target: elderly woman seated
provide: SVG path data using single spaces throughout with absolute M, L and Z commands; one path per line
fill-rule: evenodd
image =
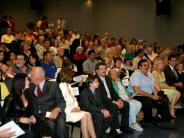
M 142 106 L 141 102 L 138 101 L 134 99 L 132 99 L 132 97 L 130 93 L 128 95 L 128 90 L 127 92 L 123 84 L 121 79 L 119 78 L 119 74 L 117 69 L 113 68 L 115 69 L 112 69 L 109 73 L 111 77 L 113 86 L 115 90 L 115 91 L 119 96 L 121 99 L 125 100 L 129 103 L 130 107 L 129 118 L 129 126 L 133 129 L 137 131 L 143 131 L 143 129 L 136 121 L 136 117 L 139 112 L 140 111 Z

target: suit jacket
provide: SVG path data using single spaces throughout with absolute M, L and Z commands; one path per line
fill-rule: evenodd
M 169 65 L 167 65 L 164 69 L 165 79 L 166 77 L 166 83 L 171 86 L 172 86 L 176 83 L 180 81 L 180 79 L 176 77 Z
M 94 90 L 96 91 L 96 94 L 94 95 L 91 90 L 90 88 L 85 88 L 80 95 L 80 102 L 82 109 L 86 110 L 87 111 L 95 114 L 97 112 L 101 112 L 102 109 L 105 109 L 105 107 L 103 103 L 103 96 L 102 98 L 101 94 L 98 89 Z
M 112 103 L 112 102 L 117 100 L 120 99 L 121 99 L 115 91 L 112 84 L 111 78 L 109 76 L 105 76 L 106 83 L 109 89 L 111 97 L 111 99 L 107 97 L 107 93 L 104 85 L 103 82 L 100 78 L 101 77 L 98 78 L 99 84 L 98 90 L 99 90 L 101 94 L 104 98 L 104 102 L 106 103 L 110 103 L 108 102 Z
M 66 104 L 64 100 L 63 96 L 59 88 L 59 84 L 56 82 L 45 81 L 41 95 L 38 98 L 34 93 L 34 91 L 36 86 L 32 84 L 30 87 L 30 90 L 28 94 L 30 103 L 32 103 L 33 110 L 34 114 L 38 114 L 47 113 L 45 112 L 50 111 L 55 108 L 58 107 L 60 108 L 62 114 L 63 113 L 64 115 L 64 110 L 66 106 Z

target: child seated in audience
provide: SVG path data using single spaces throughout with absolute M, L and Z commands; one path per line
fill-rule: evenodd
M 183 63 L 182 64 L 181 62 L 177 64 L 176 66 L 178 73 L 178 77 L 181 79 L 179 80 L 183 80 L 183 81 L 182 81 L 184 85 L 184 66 Z

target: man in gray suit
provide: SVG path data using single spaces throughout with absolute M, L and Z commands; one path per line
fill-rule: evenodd
M 36 116 L 44 122 L 45 125 L 43 126 L 48 127 L 46 128 L 50 130 L 45 133 L 51 132 L 50 135 L 55 138 L 65 138 L 65 115 L 64 110 L 66 105 L 58 84 L 57 82 L 53 82 L 47 81 L 45 79 L 45 73 L 42 67 L 33 67 L 31 73 L 31 77 L 32 85 L 30 86 L 29 97 L 30 103 L 31 103 L 33 107 L 33 111 Z

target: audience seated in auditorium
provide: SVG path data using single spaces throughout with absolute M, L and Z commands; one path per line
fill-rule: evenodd
M 116 43 L 117 38 L 116 38 L 107 32 L 104 33 L 104 36 L 100 37 L 100 35 L 89 32 L 81 34 L 80 35 L 76 29 L 70 29 L 61 27 L 57 28 L 57 25 L 53 26 L 54 25 L 48 23 L 47 17 L 42 17 L 38 22 L 38 27 L 34 27 L 34 21 L 27 25 L 28 29 L 21 28 L 15 29 L 14 22 L 13 18 L 7 16 L 2 18 L 4 19 L 0 22 L 0 36 L 4 35 L 1 39 L 2 41 L 0 45 L 0 61 L 3 78 L 5 84 L 9 91 L 11 91 L 11 84 L 12 86 L 11 78 L 13 78 L 16 73 L 30 73 L 31 67 L 40 66 L 40 61 L 44 62 L 43 58 L 43 54 L 46 50 L 53 52 L 54 50 L 54 54 L 48 57 L 47 61 L 46 66 L 52 63 L 51 68 L 53 64 L 54 68 L 48 71 L 46 67 L 46 77 L 48 72 L 51 72 L 51 77 L 55 76 L 56 67 L 59 68 L 63 67 L 68 66 L 73 69 L 77 73 L 74 75 L 85 74 L 94 74 L 95 70 L 95 65 L 100 61 L 105 61 L 106 66 L 108 71 L 114 66 L 112 61 L 119 57 L 122 59 L 121 64 L 116 63 L 119 69 L 123 68 L 127 77 L 130 77 L 133 71 L 138 69 L 140 74 L 140 70 L 137 65 L 140 60 L 146 58 L 148 59 L 150 70 L 150 72 L 152 68 L 152 64 L 154 60 L 157 55 L 161 58 L 163 65 L 161 65 L 153 72 L 153 77 L 155 73 L 159 79 L 158 74 L 158 70 L 160 66 L 164 66 L 165 67 L 164 71 L 167 84 L 156 86 L 157 90 L 162 90 L 165 92 L 165 88 L 166 88 L 173 92 L 169 93 L 165 93 L 170 101 L 170 113 L 173 117 L 175 116 L 173 108 L 176 102 L 179 97 L 178 91 L 182 94 L 181 98 L 184 102 L 184 81 L 182 73 L 183 69 L 182 65 L 184 62 L 184 55 L 183 44 L 175 48 L 161 48 L 157 42 L 152 43 L 148 44 L 142 39 L 139 40 L 133 39 L 129 42 L 128 38 L 122 37 L 120 38 L 118 43 Z M 77 61 L 73 60 L 74 54 L 77 48 L 83 46 L 84 51 L 88 57 L 84 63 L 78 66 L 78 61 L 83 62 L 83 61 L 78 60 L 80 56 L 77 56 Z M 168 62 L 168 56 L 173 52 L 179 55 L 177 64 L 171 65 L 170 56 Z M 172 70 L 173 66 L 177 68 L 177 74 L 175 77 Z M 27 63 L 27 58 L 25 57 L 29 57 L 29 66 Z M 156 80 L 155 84 L 160 83 L 162 83 Z M 125 114 L 124 119 L 129 118 Z M 152 98 L 156 99 L 156 96 L 151 96 Z M 136 52 L 139 54 L 135 57 Z M 146 56 L 144 58 L 144 51 Z M 123 66 L 121 65 L 124 60 Z M 162 82 L 164 77 L 162 76 Z M 175 87 L 178 90 L 174 90 Z M 56 48 L 57 50 L 57 56 L 56 53 Z M 101 85 L 101 79 L 100 82 L 100 87 Z M 53 55 L 53 60 L 51 61 Z M 167 71 L 170 69 L 169 73 Z M 155 103 L 152 99 L 151 101 Z M 126 101 L 124 105 L 126 106 Z M 117 106 L 113 105 L 111 102 L 112 106 Z M 133 67 L 131 64 L 132 61 Z M 90 55 L 91 49 L 92 51 Z M 66 60 L 66 64 L 64 63 Z M 9 65 L 3 64 L 5 63 Z
M 67 67 L 63 67 L 60 72 L 59 72 L 57 77 L 57 81 L 59 84 L 60 89 L 65 100 L 66 104 L 65 112 L 66 114 L 66 122 L 71 122 L 75 123 L 76 122 L 81 121 L 81 129 L 83 137 L 84 138 L 88 138 L 89 136 L 92 138 L 96 138 L 96 135 L 93 124 L 91 114 L 87 112 L 81 110 L 81 109 L 79 106 L 77 99 L 74 95 L 72 88 L 70 84 L 72 81 L 74 74 L 73 70 L 72 69 Z

